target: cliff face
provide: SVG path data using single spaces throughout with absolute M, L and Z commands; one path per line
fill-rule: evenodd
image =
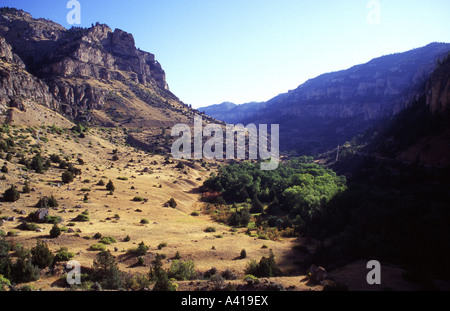
M 427 84 L 426 89 L 426 93 L 427 97 L 426 102 L 430 106 L 430 110 L 433 114 L 437 114 L 450 111 L 450 53 L 442 63 L 431 76 Z
M 12 47 L 8 44 L 4 38 L 0 37 L 0 108 L 2 112 L 6 112 L 8 108 L 16 108 L 22 111 L 26 111 L 26 102 L 32 102 L 40 104 L 49 108 L 57 108 L 58 102 L 49 91 L 48 86 L 25 70 L 25 65 L 18 55 L 12 52 Z
M 153 94 L 152 100 L 146 103 L 150 104 L 173 101 L 180 104 L 178 100 L 169 90 L 164 71 L 153 54 L 136 49 L 133 35 L 119 29 L 113 30 L 106 25 L 97 24 L 88 29 L 80 28 L 73 28 L 69 30 L 49 20 L 32 18 L 30 14 L 19 10 L 2 9 L 0 20 L 1 53 L 6 61 L 21 67 L 21 71 L 9 71 L 3 67 L 3 92 L 23 92 L 23 97 L 32 98 L 39 103 L 56 110 L 72 120 L 91 121 L 94 117 L 93 110 L 105 110 L 119 87 L 123 86 L 138 85 L 144 88 L 147 93 Z M 131 94 L 133 90 L 128 90 L 124 93 Z M 7 101 L 4 94 L 2 102 Z M 32 90 L 38 90 L 35 94 Z

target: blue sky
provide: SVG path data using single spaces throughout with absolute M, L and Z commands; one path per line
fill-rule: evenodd
M 327 72 L 345 69 L 383 55 L 405 51 L 426 45 L 431 42 L 450 42 L 450 1 L 446 0 L 215 0 L 129 0 L 125 1 L 79 0 L 81 4 L 81 26 L 87 27 L 96 22 L 106 23 L 112 28 L 119 28 L 134 34 L 137 47 L 154 54 L 165 70 L 168 82 L 173 93 L 186 103 L 199 107 L 229 101 L 239 104 L 252 101 L 264 101 L 295 88 L 307 80 Z M 0 5 L 20 8 L 32 14 L 36 18 L 43 17 L 56 21 L 69 29 L 66 17 L 70 10 L 65 8 L 68 0 L 2 0 Z

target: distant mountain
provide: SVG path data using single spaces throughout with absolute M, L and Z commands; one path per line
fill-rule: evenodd
M 225 102 L 220 104 L 199 108 L 198 110 L 203 112 L 207 115 L 214 117 L 215 119 L 223 121 L 229 124 L 235 124 L 239 123 L 247 118 L 254 116 L 259 110 L 266 107 L 266 103 L 252 102 L 239 105 L 229 102 Z
M 450 44 L 442 43 L 433 43 L 424 47 L 401 53 L 381 57 L 364 64 L 353 67 L 347 70 L 325 74 L 306 82 L 288 93 L 281 94 L 267 102 L 249 107 L 245 105 L 222 111 L 215 109 L 204 108 L 205 112 L 209 111 L 211 116 L 224 120 L 231 120 L 235 123 L 280 124 L 280 140 L 281 148 L 285 150 L 295 150 L 302 154 L 314 154 L 336 147 L 383 119 L 399 113 L 422 91 L 428 78 L 436 67 L 437 61 L 447 55 L 450 51 Z

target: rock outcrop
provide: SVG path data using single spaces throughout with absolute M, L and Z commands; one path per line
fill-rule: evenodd
M 24 103 L 31 101 L 47 107 L 57 109 L 58 107 L 58 102 L 50 93 L 48 85 L 32 75 L 25 70 L 26 66 L 18 55 L 13 52 L 11 47 L 2 36 L 0 38 L 0 109 L 4 112 L 9 108 L 15 108 L 22 111 L 26 110 Z
M 114 92 L 110 86 L 115 81 L 130 85 L 139 85 L 145 89 L 146 94 L 156 94 L 154 101 L 165 102 L 169 100 L 179 101 L 169 90 L 164 71 L 153 54 L 137 49 L 132 35 L 120 29 L 113 30 L 106 25 L 96 24 L 89 28 L 74 27 L 68 30 L 56 23 L 45 19 L 35 19 L 29 14 L 20 10 L 3 8 L 0 17 L 0 58 L 2 59 L 1 76 L 0 104 L 4 110 L 10 106 L 20 109 L 25 109 L 18 101 L 27 100 L 40 104 L 59 112 L 71 120 L 90 122 L 93 117 L 92 111 L 105 109 L 105 104 Z
M 439 67 L 434 71 L 429 80 L 426 87 L 427 103 L 430 107 L 431 113 L 436 114 L 446 112 L 450 110 L 450 53 L 443 61 Z

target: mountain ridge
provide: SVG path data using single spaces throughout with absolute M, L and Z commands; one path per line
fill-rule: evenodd
M 351 138 L 358 132 L 362 132 L 380 120 L 397 114 L 408 106 L 412 99 L 416 98 L 423 91 L 426 81 L 436 67 L 437 60 L 444 57 L 450 50 L 450 43 L 432 43 L 424 47 L 401 53 L 397 53 L 376 58 L 365 64 L 354 66 L 346 70 L 323 74 L 307 81 L 295 89 L 279 95 L 264 103 L 259 108 L 249 109 L 245 115 L 238 111 L 245 109 L 246 105 L 236 107 L 229 111 L 222 113 L 215 113 L 210 116 L 220 119 L 227 119 L 227 115 L 232 115 L 234 123 L 283 124 L 281 128 L 281 142 L 285 147 L 285 151 L 295 150 L 301 154 L 314 154 L 333 148 Z M 209 108 L 202 108 L 207 112 Z

